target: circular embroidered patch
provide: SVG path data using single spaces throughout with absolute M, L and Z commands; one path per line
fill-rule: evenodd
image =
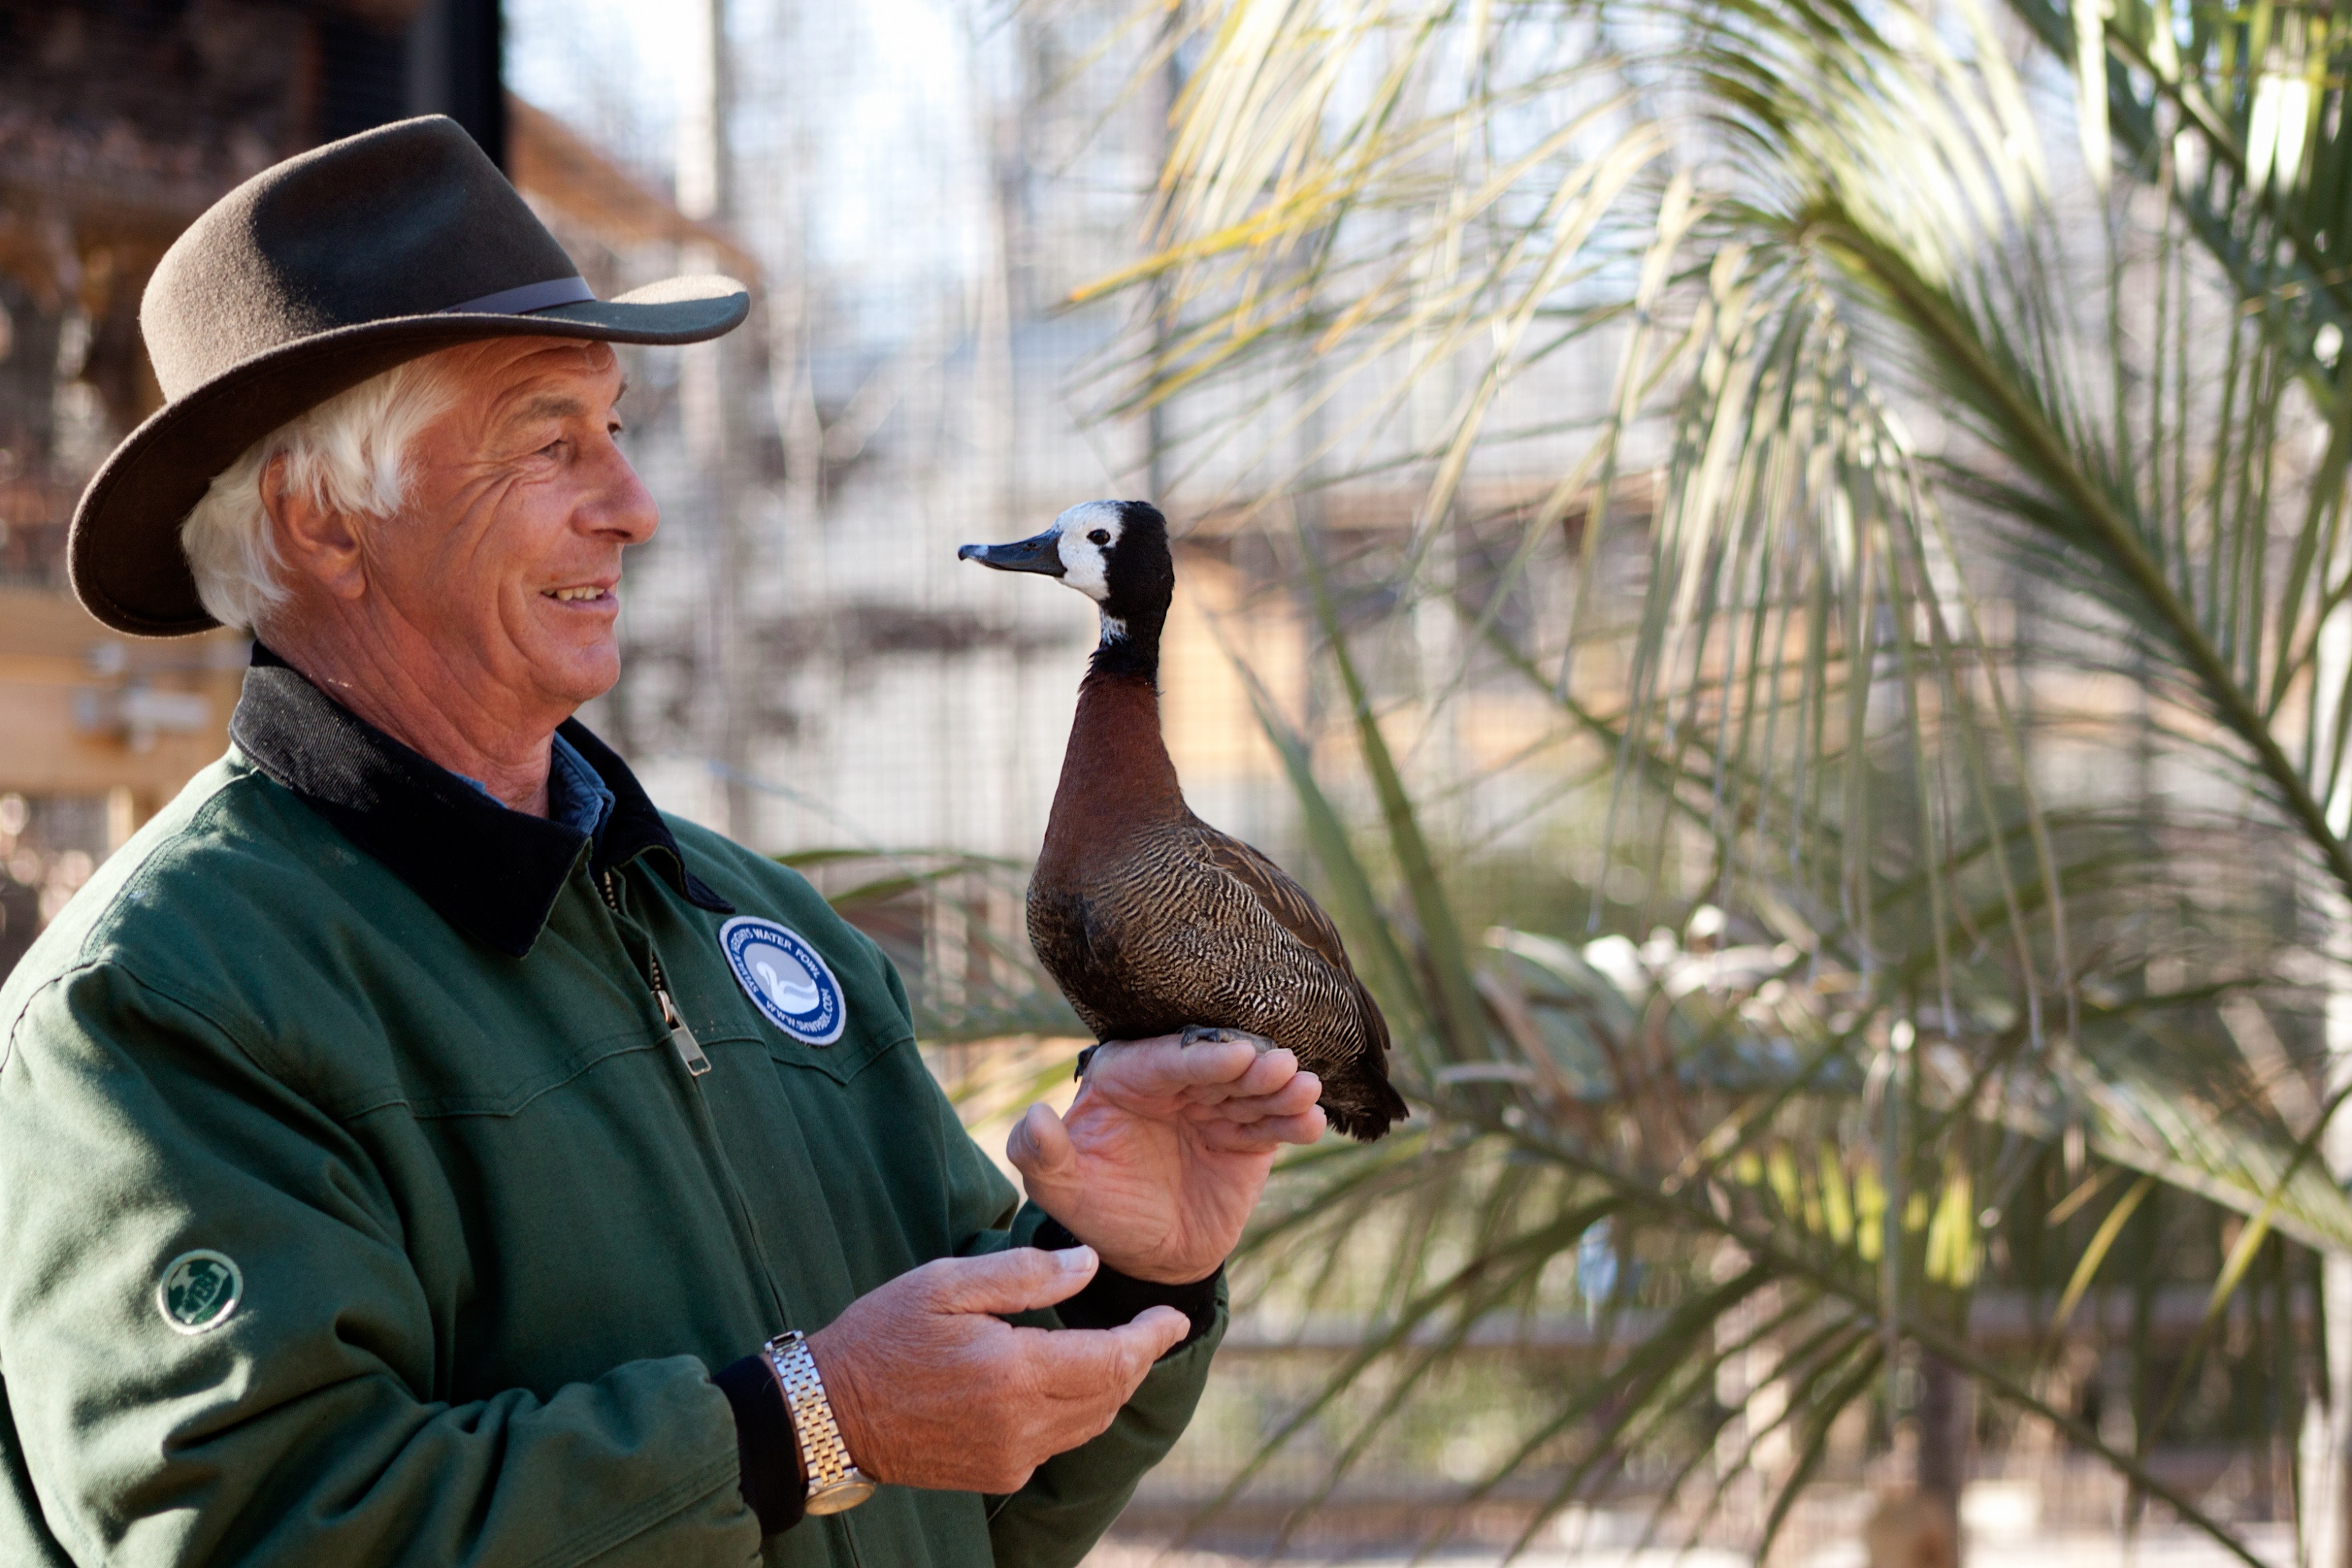
M 807 1045 L 824 1047 L 839 1040 L 845 1024 L 845 1011 L 838 984 L 820 954 L 797 933 L 769 920 L 739 916 L 725 922 L 719 931 L 720 943 L 741 986 L 768 1018 L 789 1036 Z
M 233 1260 L 218 1251 L 201 1249 L 182 1254 L 167 1266 L 157 1287 L 157 1304 L 167 1324 L 176 1331 L 192 1335 L 205 1332 L 226 1321 L 241 1303 L 243 1282 L 240 1269 Z

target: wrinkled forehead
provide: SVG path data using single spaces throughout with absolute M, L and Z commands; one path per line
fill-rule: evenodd
M 612 344 L 595 340 L 515 336 L 492 338 L 460 344 L 430 355 L 425 362 L 438 372 L 462 383 L 487 388 L 509 386 L 536 378 L 566 377 L 617 377 L 621 366 Z
M 511 338 L 470 344 L 434 356 L 433 364 L 455 396 L 452 413 L 466 426 L 492 431 L 508 425 L 549 417 L 574 417 L 601 414 L 618 399 L 626 384 L 618 358 L 608 343 L 591 341 Z
M 1108 530 L 1114 543 L 1122 531 L 1124 518 L 1119 503 L 1097 500 L 1066 509 L 1056 520 L 1054 531 L 1064 537 L 1081 536 L 1097 528 Z

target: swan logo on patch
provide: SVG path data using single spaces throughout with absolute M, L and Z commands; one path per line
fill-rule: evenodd
M 770 1021 L 799 1042 L 816 1047 L 830 1046 L 841 1037 L 846 1019 L 841 991 L 825 961 L 797 932 L 768 920 L 739 916 L 725 922 L 719 931 L 720 943 L 742 987 Z

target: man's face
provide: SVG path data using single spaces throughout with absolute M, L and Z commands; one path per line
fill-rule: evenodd
M 569 709 L 608 691 L 619 675 L 615 626 L 623 549 L 650 538 L 659 520 L 651 498 L 615 443 L 623 378 L 614 351 L 601 343 L 512 337 L 464 346 L 444 355 L 459 389 L 453 404 L 422 431 L 412 446 L 407 504 L 400 515 L 365 531 L 366 593 L 423 636 L 447 676 L 481 683 L 520 706 Z

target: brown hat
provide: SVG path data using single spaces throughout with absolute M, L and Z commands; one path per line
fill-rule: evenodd
M 68 565 L 77 597 L 96 618 L 119 631 L 147 636 L 191 635 L 217 624 L 203 608 L 178 538 L 181 526 L 215 476 L 267 434 L 315 405 L 399 363 L 468 341 L 521 334 L 672 344 L 709 340 L 741 323 L 751 302 L 743 284 L 720 277 L 677 278 L 598 301 L 567 254 L 467 134 L 448 117 L 430 116 L 381 127 L 294 157 L 254 176 L 210 207 L 166 252 L 142 298 L 141 328 L 166 403 L 116 448 L 86 489 L 71 526 Z

